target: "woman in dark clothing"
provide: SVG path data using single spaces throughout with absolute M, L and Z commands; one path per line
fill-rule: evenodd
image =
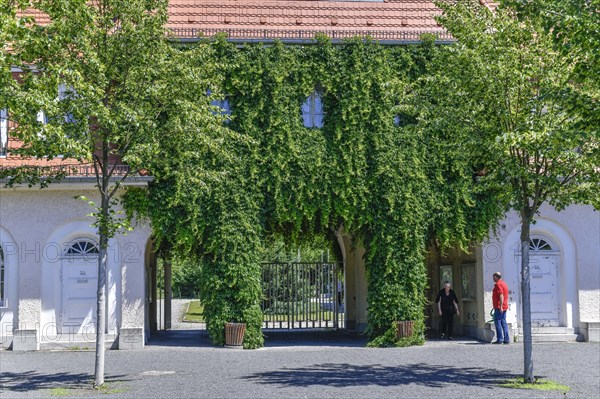
M 446 337 L 450 340 L 452 339 L 453 325 L 453 318 L 455 311 L 457 315 L 459 315 L 458 300 L 456 294 L 451 288 L 451 284 L 447 281 L 445 281 L 443 290 L 440 290 L 436 299 L 438 306 L 439 315 L 442 316 L 442 338 Z

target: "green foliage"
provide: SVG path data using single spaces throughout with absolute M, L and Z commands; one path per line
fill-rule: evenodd
M 421 128 L 428 132 L 446 134 L 445 144 L 455 146 L 471 156 L 482 192 L 497 193 L 498 201 L 519 213 L 521 221 L 520 238 L 522 251 L 521 258 L 524 352 L 524 375 L 527 382 L 533 381 L 533 368 L 529 268 L 529 247 L 531 227 L 543 204 L 547 203 L 559 211 L 574 203 L 590 204 L 600 210 L 600 119 L 600 92 L 596 73 L 586 71 L 598 69 L 597 45 L 598 39 L 598 3 L 571 1 L 534 0 L 525 4 L 519 1 L 501 1 L 493 11 L 473 0 L 437 1 L 443 13 L 437 19 L 458 40 L 440 59 L 437 73 L 423 79 L 420 94 L 416 96 L 424 103 Z
M 191 57 L 170 44 L 165 27 L 168 1 L 164 0 L 102 0 L 91 2 L 79 0 L 2 1 L 0 8 L 0 37 L 2 45 L 0 60 L 0 108 L 8 107 L 10 118 L 16 124 L 9 134 L 23 143 L 20 148 L 11 148 L 11 155 L 38 158 L 32 165 L 0 168 L 0 178 L 7 178 L 9 186 L 22 183 L 45 185 L 66 175 L 60 168 L 50 169 L 43 162 L 57 158 L 90 164 L 100 199 L 92 214 L 99 238 L 98 292 L 105 292 L 106 251 L 109 239 L 129 224 L 114 209 L 122 185 L 127 178 L 160 154 L 165 132 L 175 142 L 193 139 L 206 130 L 211 113 L 195 103 L 203 81 L 197 78 L 200 67 L 190 68 L 190 60 L 201 62 L 203 53 L 193 53 Z M 104 378 L 104 333 L 101 329 L 97 335 L 95 385 L 102 385 Z M 98 325 L 104 324 L 105 295 L 98 295 Z M 36 21 L 34 17 L 20 17 L 23 11 L 37 9 L 36 16 L 45 15 L 48 20 Z M 209 135 L 200 137 L 202 142 L 218 146 Z M 11 68 L 20 69 L 18 82 L 13 78 Z M 201 69 L 211 72 L 212 66 L 206 62 Z M 128 171 L 118 168 L 118 164 L 128 164 Z
M 246 347 L 262 346 L 260 327 L 261 273 L 260 263 L 275 236 L 296 247 L 345 230 L 366 247 L 370 336 L 380 345 L 394 344 L 388 328 L 394 320 L 412 319 L 422 325 L 426 279 L 424 255 L 426 241 L 464 245 L 483 236 L 500 212 L 493 190 L 483 190 L 473 181 L 476 160 L 448 138 L 453 129 L 420 129 L 418 123 L 432 114 L 414 99 L 423 92 L 420 77 L 436 73 L 446 52 L 434 46 L 432 37 L 424 37 L 420 46 L 386 47 L 357 38 L 336 47 L 322 36 L 312 46 L 250 45 L 239 47 L 222 39 L 187 45 L 167 45 L 163 39 L 164 7 L 150 19 L 142 3 L 107 3 L 124 17 L 114 18 L 74 2 L 48 1 L 49 12 L 58 15 L 73 12 L 82 13 L 67 24 L 58 19 L 39 35 L 24 36 L 18 21 L 2 32 L 7 37 L 22 38 L 17 54 L 23 62 L 35 60 L 43 74 L 29 73 L 7 101 L 20 125 L 17 135 L 27 144 L 17 152 L 38 157 L 61 155 L 96 163 L 102 200 L 97 217 L 100 234 L 112 235 L 121 224 L 116 214 L 110 212 L 118 184 L 109 190 L 110 160 L 118 157 L 135 169 L 146 168 L 155 179 L 148 190 L 130 189 L 124 199 L 127 212 L 150 218 L 160 255 L 200 266 L 201 294 L 210 335 L 215 343 L 222 343 L 224 322 L 247 322 Z M 323 129 L 304 127 L 301 112 L 303 101 L 315 91 L 322 97 L 325 113 Z M 222 113 L 210 102 L 227 97 L 233 110 L 231 117 Z M 55 101 L 60 84 L 73 89 L 64 101 Z M 41 125 L 34 118 L 40 108 L 47 113 L 49 124 Z M 90 20 L 97 21 L 96 29 L 86 29 Z M 64 115 L 72 115 L 73 123 L 65 123 Z M 156 8 L 166 3 L 147 4 Z M 104 154 L 97 156 L 96 145 Z
M 464 0 L 454 4 L 438 3 L 444 13 L 439 19 L 459 41 L 443 58 L 443 69 L 425 84 L 428 91 L 421 99 L 429 98 L 430 109 L 424 117 L 429 131 L 442 129 L 448 136 L 447 144 L 460 146 L 476 160 L 480 162 L 481 186 L 490 190 L 504 192 L 503 200 L 523 215 L 528 224 L 546 200 L 559 210 L 574 202 L 593 204 L 598 207 L 600 180 L 596 169 L 600 163 L 599 130 L 600 100 L 598 88 L 590 79 L 582 79 L 572 58 L 566 57 L 556 47 L 554 34 L 547 31 L 538 15 L 517 14 L 513 8 L 501 5 L 494 13 L 472 1 Z
M 197 97 L 198 107 L 206 107 L 212 99 L 227 96 L 233 115 L 207 114 L 203 131 L 194 137 L 175 142 L 167 136 L 161 144 L 162 158 L 145 160 L 155 180 L 147 193 L 133 189 L 126 197 L 127 208 L 150 218 L 162 250 L 180 257 L 194 258 L 202 263 L 202 301 L 211 339 L 218 344 L 223 342 L 224 322 L 247 322 L 246 347 L 262 346 L 260 330 L 260 261 L 273 256 L 284 256 L 285 249 L 273 250 L 272 243 L 282 237 L 287 245 L 295 248 L 333 236 L 342 228 L 365 246 L 369 297 L 369 333 L 375 345 L 395 345 L 395 333 L 391 335 L 389 326 L 396 320 L 417 320 L 414 343 L 422 342 L 426 279 L 424 259 L 425 243 L 437 237 L 445 246 L 455 242 L 464 245 L 487 234 L 492 219 L 499 214 L 489 201 L 484 219 L 477 212 L 482 196 L 473 181 L 471 159 L 463 155 L 460 149 L 441 145 L 439 136 L 430 137 L 415 126 L 421 111 L 406 93 L 418 77 L 429 72 L 439 50 L 430 39 L 411 47 L 386 47 L 356 39 L 336 47 L 322 37 L 312 46 L 250 45 L 238 47 L 221 39 L 188 47 L 188 56 L 201 53 L 208 64 L 221 66 L 198 75 L 212 95 L 200 90 Z M 305 128 L 301 113 L 302 102 L 316 90 L 324 101 L 324 128 Z M 221 145 L 212 146 L 201 138 L 212 137 Z

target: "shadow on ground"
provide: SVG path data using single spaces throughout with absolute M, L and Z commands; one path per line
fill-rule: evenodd
M 343 330 L 334 331 L 322 330 L 263 330 L 265 342 L 265 347 L 317 346 L 358 347 L 364 347 L 368 341 L 366 336 Z M 196 329 L 180 330 L 159 331 L 153 334 L 146 346 L 155 347 L 187 347 L 191 348 L 214 347 L 209 338 L 206 330 Z
M 214 347 L 209 338 L 206 330 L 194 329 L 190 329 L 188 330 L 178 330 L 160 331 L 153 333 L 146 345 L 152 347 L 210 347 Z
M 326 363 L 300 368 L 286 368 L 282 370 L 252 374 L 246 377 L 255 383 L 293 387 L 321 386 L 338 387 L 361 386 L 399 386 L 413 384 L 436 388 L 458 385 L 473 385 L 483 387 L 495 388 L 500 383 L 508 379 L 517 377 L 517 375 L 495 369 L 466 367 L 468 368 L 441 367 L 421 363 L 396 366 L 384 366 L 379 364 L 365 365 L 359 365 L 343 363 Z
M 265 347 L 312 346 L 356 347 L 365 347 L 368 341 L 368 336 L 342 329 L 337 331 L 329 330 L 263 330 L 265 342 Z
M 93 381 L 93 375 L 85 373 L 67 373 L 41 374 L 34 371 L 21 372 L 17 373 L 3 371 L 0 375 L 0 397 L 3 397 L 2 392 L 19 391 L 19 392 L 34 391 L 42 389 L 62 388 L 69 389 L 91 389 Z M 106 378 L 106 383 L 120 382 L 125 381 L 123 376 L 112 376 Z

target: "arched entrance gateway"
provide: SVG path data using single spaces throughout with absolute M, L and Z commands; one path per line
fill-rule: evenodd
M 564 228 L 553 221 L 546 219 L 540 219 L 532 226 L 530 248 L 531 315 L 534 333 L 545 328 L 550 332 L 552 327 L 574 328 L 578 319 L 577 311 L 578 305 L 576 275 L 576 261 L 575 246 L 572 238 Z M 507 321 L 517 327 L 520 331 L 522 323 L 521 268 L 521 254 L 519 240 L 520 229 L 516 228 L 508 236 L 505 242 L 504 277 L 510 287 L 510 305 Z
M 263 262 L 261 284 L 262 292 L 261 309 L 263 313 L 262 331 L 269 332 L 286 330 L 307 331 L 321 330 L 326 331 L 345 329 L 363 332 L 367 324 L 367 286 L 363 246 L 355 244 L 349 235 L 340 233 L 336 235 L 336 244 L 339 245 L 342 259 L 335 261 L 323 260 L 319 262 Z M 168 301 L 166 288 L 171 286 L 172 273 L 164 271 L 172 266 L 158 263 L 153 243 L 149 241 L 146 251 L 146 284 L 147 290 L 146 313 L 146 331 L 151 334 L 163 330 L 197 330 L 206 330 L 206 323 L 191 323 L 182 327 L 181 320 L 176 319 L 181 312 L 174 307 L 182 305 L 180 301 Z M 185 340 L 190 334 L 174 334 L 173 338 L 180 336 Z M 178 292 L 171 292 L 176 298 Z

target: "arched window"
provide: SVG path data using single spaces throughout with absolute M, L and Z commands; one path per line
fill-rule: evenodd
M 5 263 L 3 250 L 1 245 L 0 247 L 0 307 L 5 307 L 6 305 L 5 278 L 6 273 L 5 272 Z
M 216 99 L 212 101 L 211 100 L 211 105 L 220 109 L 219 113 L 222 115 L 230 116 L 232 112 L 230 103 L 228 98 L 227 96 L 223 99 Z
M 99 254 L 99 250 L 98 246 L 94 241 L 87 239 L 82 239 L 71 242 L 65 251 L 65 255 L 71 256 L 82 255 L 94 255 Z
M 310 128 L 319 128 L 323 127 L 324 110 L 321 95 L 316 89 L 305 101 L 302 106 L 302 116 L 305 127 Z
M 547 241 L 543 238 L 531 238 L 529 248 L 529 250 L 533 252 L 542 251 L 552 251 L 553 249 L 549 242 Z
M 211 101 L 210 105 L 214 107 L 213 114 L 218 115 L 224 116 L 226 117 L 225 121 L 228 123 L 232 113 L 232 108 L 229 99 L 229 95 L 225 94 L 222 98 L 216 98 Z M 207 89 L 207 96 L 211 96 L 213 94 L 211 89 Z

